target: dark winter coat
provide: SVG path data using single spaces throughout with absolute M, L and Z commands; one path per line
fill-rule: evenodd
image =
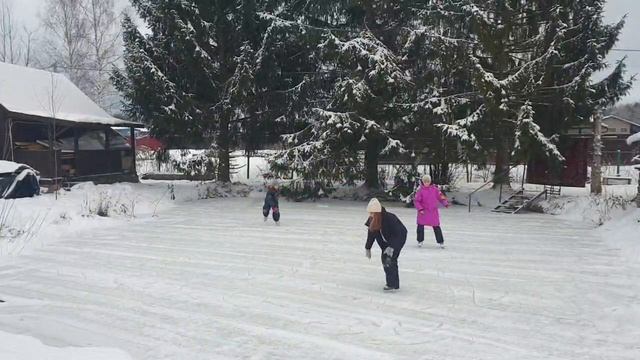
M 388 213 L 384 207 L 382 209 L 382 226 L 381 231 L 372 232 L 368 230 L 368 235 L 365 247 L 369 251 L 372 247 L 375 240 L 383 251 L 389 246 L 390 246 L 396 251 L 402 248 L 406 242 L 407 234 L 407 230 L 403 223 L 399 220 L 397 216 L 389 212 Z M 371 219 L 369 218 L 365 224 L 367 227 L 370 225 Z
M 278 208 L 279 206 L 278 198 L 278 194 L 277 190 L 268 190 L 265 197 L 264 208 Z

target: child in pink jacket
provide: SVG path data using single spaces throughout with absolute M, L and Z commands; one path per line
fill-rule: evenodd
M 438 206 L 441 205 L 447 207 L 449 206 L 447 199 L 440 191 L 436 185 L 431 184 L 431 178 L 428 174 L 422 177 L 422 184 L 415 197 L 414 204 L 418 212 L 417 217 L 417 240 L 420 247 L 424 240 L 424 227 L 429 226 L 433 227 L 437 243 L 444 249 L 444 240 L 440 224 L 440 220 Z

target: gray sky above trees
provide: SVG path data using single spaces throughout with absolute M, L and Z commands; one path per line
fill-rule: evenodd
M 612 63 L 626 56 L 629 74 L 640 74 L 640 0 L 609 0 L 607 6 L 605 17 L 608 22 L 616 22 L 626 14 L 628 14 L 627 23 L 620 40 L 616 47 L 620 49 L 634 49 L 639 51 L 633 52 L 614 51 L 608 60 Z M 13 0 L 14 10 L 18 21 L 29 26 L 38 26 L 38 14 L 44 6 L 45 0 Z M 630 95 L 623 100 L 624 103 L 635 102 L 640 102 L 640 76 Z M 116 0 L 119 7 L 123 8 L 128 5 L 128 0 Z

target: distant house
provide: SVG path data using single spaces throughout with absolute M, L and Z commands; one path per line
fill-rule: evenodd
M 129 128 L 131 133 L 142 124 L 118 119 L 109 115 L 63 75 L 35 69 L 0 63 L 0 159 L 13 161 L 30 165 L 40 173 L 41 177 L 51 179 L 55 177 L 71 181 L 111 182 L 116 181 L 137 181 L 135 158 L 135 144 L 131 146 L 125 138 L 111 128 L 115 126 Z
M 148 129 L 141 128 L 135 130 L 135 144 L 137 152 L 156 152 L 164 150 L 166 147 L 164 143 L 160 140 L 154 137 L 152 137 Z M 129 144 L 131 144 L 131 136 L 129 128 L 114 127 L 114 131 L 115 130 L 126 139 Z
M 614 165 L 617 161 L 617 155 L 620 150 L 621 161 L 625 164 L 629 164 L 637 152 L 636 145 L 630 146 L 625 140 L 631 135 L 640 132 L 640 120 L 635 120 L 627 119 L 614 115 L 610 115 L 603 118 L 603 136 L 602 136 L 604 148 L 603 155 L 604 163 Z

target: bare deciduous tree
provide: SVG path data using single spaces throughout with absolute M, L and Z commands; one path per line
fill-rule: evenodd
M 28 28 L 25 26 L 21 27 L 14 19 L 13 4 L 11 0 L 0 0 L 0 61 L 8 63 L 29 66 L 33 59 L 33 47 L 36 31 Z
M 25 26 L 24 25 L 22 32 L 21 44 L 23 49 L 21 61 L 21 64 L 25 66 L 31 66 L 34 61 L 34 53 L 33 48 L 35 41 L 36 43 L 37 37 L 36 39 L 37 30 L 31 29 Z
M 112 66 L 119 60 L 121 52 L 119 18 L 116 13 L 114 0 L 46 0 L 46 11 L 42 16 L 42 26 L 47 32 L 47 56 L 51 68 L 64 71 L 74 83 L 100 105 L 106 108 L 111 108 L 110 100 L 116 94 L 109 80 L 109 72 Z
M 83 0 L 46 0 L 45 11 L 42 15 L 42 25 L 45 32 L 45 48 L 50 65 L 55 71 L 62 70 L 68 75 L 71 81 L 84 91 L 88 93 L 91 87 L 87 72 L 89 65 L 90 48 L 88 43 L 89 31 L 88 21 L 84 15 Z
M 84 0 L 83 6 L 84 14 L 88 22 L 88 43 L 91 53 L 91 67 L 93 71 L 91 78 L 91 95 L 96 102 L 104 107 L 110 107 L 109 101 L 116 93 L 109 78 L 109 72 L 114 64 L 120 59 L 121 39 L 120 25 L 120 20 L 116 14 L 114 0 Z

